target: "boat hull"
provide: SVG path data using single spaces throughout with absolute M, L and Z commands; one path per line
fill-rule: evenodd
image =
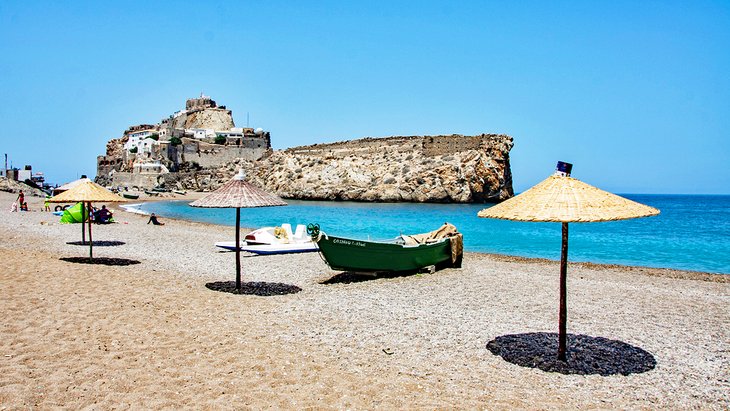
M 359 272 L 399 272 L 416 271 L 427 266 L 451 266 L 451 254 L 450 241 L 446 239 L 435 243 L 410 246 L 395 244 L 362 241 L 325 235 L 321 235 L 317 240 L 317 244 L 322 255 L 330 267 L 335 270 Z
M 139 195 L 137 194 L 132 194 L 124 193 L 121 195 L 125 198 L 130 199 L 138 199 L 139 197 Z
M 240 250 L 262 255 L 281 254 L 298 253 L 313 252 L 317 251 L 317 246 L 312 242 L 308 242 L 306 243 L 271 244 L 249 245 L 251 244 L 241 245 Z M 215 243 L 215 246 L 231 251 L 236 251 L 236 246 L 235 241 L 228 241 L 224 242 L 219 242 Z

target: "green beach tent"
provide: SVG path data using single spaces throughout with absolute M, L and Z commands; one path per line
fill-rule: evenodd
M 79 202 L 72 206 L 65 209 L 59 223 L 65 224 L 76 223 L 81 223 L 85 220 L 82 216 L 82 208 L 83 206 L 81 202 Z

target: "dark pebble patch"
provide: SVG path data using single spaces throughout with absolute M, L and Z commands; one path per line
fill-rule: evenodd
M 644 350 L 621 341 L 583 335 L 567 334 L 567 341 L 568 348 L 565 362 L 558 360 L 557 356 L 558 346 L 558 333 L 526 333 L 500 336 L 487 343 L 486 348 L 494 354 L 500 356 L 506 361 L 523 367 L 536 368 L 548 372 L 555 372 L 564 374 L 597 375 L 607 376 L 619 374 L 624 375 L 647 372 L 655 368 L 656 361 L 652 354 Z
M 126 244 L 125 242 L 121 241 L 112 240 L 108 241 L 102 241 L 104 240 L 100 241 L 93 241 L 93 247 L 97 247 L 98 246 L 100 247 L 119 246 Z M 73 242 L 68 242 L 65 244 L 72 245 L 89 246 L 89 242 L 75 241 L 71 241 Z
M 240 291 L 236 289 L 236 285 L 235 281 L 222 281 L 220 282 L 213 282 L 205 284 L 206 288 L 215 291 L 235 294 L 239 294 L 263 296 L 270 296 L 292 294 L 302 291 L 300 287 L 292 285 L 281 283 L 255 282 L 248 282 L 242 283 Z
M 68 262 L 84 264 L 95 264 L 113 266 L 125 266 L 137 264 L 140 264 L 140 261 L 122 258 L 96 257 L 92 258 L 86 257 L 61 257 L 60 260 Z

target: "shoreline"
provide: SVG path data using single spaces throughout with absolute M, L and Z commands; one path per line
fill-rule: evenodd
M 730 283 L 730 273 L 721 273 L 670 268 L 606 263 L 599 263 L 588 261 L 572 261 L 568 261 L 568 267 L 582 267 L 607 270 L 616 269 L 626 269 L 651 276 L 670 278 L 689 279 L 722 283 Z M 164 196 L 150 196 L 145 194 L 146 198 L 131 200 L 127 199 L 128 203 L 110 203 L 106 206 L 117 212 L 122 212 L 144 216 L 148 216 L 150 214 L 142 210 L 134 209 L 134 207 L 149 202 L 172 201 L 193 201 L 209 193 L 206 192 L 188 192 L 184 195 L 176 194 L 172 197 Z M 520 262 L 540 264 L 554 264 L 559 266 L 559 261 L 545 258 L 472 251 L 465 251 L 465 254 L 470 253 L 491 257 L 497 260 L 507 262 Z M 205 226 L 224 227 L 230 228 L 231 226 L 172 217 L 160 216 L 166 220 L 178 221 Z M 31 209 L 42 206 L 44 199 L 31 197 Z M 242 232 L 254 230 L 258 227 L 241 227 Z
M 578 266 L 604 270 L 625 268 L 634 271 L 641 272 L 646 275 L 671 278 L 694 279 L 704 281 L 708 281 L 724 283 L 730 283 L 730 274 L 678 269 L 662 267 L 641 266 L 603 263 L 598 263 L 587 261 L 568 261 L 568 268 Z M 470 253 L 487 256 L 491 257 L 498 260 L 508 262 L 528 262 L 559 265 L 559 260 L 555 260 L 537 257 L 528 257 L 515 255 L 470 251 L 465 251 L 465 254 Z M 163 199 L 152 198 L 146 201 L 137 201 L 133 204 L 125 205 L 120 204 L 113 206 L 121 211 L 143 215 L 149 215 L 146 211 L 124 208 L 141 205 L 146 202 L 165 201 L 195 201 L 199 196 L 189 198 Z M 168 220 L 183 221 L 190 223 L 222 227 L 232 227 L 232 226 L 171 217 L 163 217 Z M 254 227 L 241 227 L 242 232 L 247 232 L 257 229 Z

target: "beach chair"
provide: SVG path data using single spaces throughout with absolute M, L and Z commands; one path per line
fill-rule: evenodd
M 293 239 L 296 242 L 306 241 L 309 238 L 306 232 L 306 226 L 302 224 L 297 224 Z

